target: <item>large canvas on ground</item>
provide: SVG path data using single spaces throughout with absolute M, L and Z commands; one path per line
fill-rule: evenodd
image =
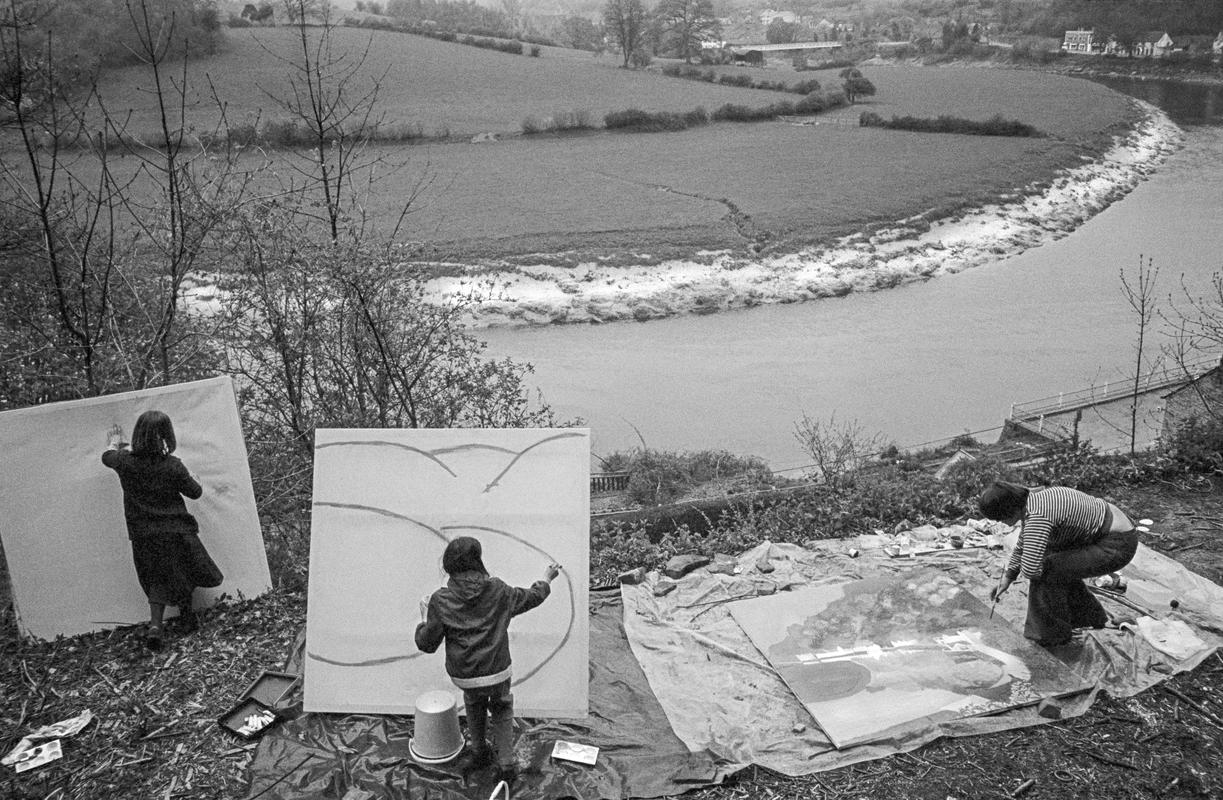
M 999 711 L 1086 689 L 1088 683 L 997 617 L 990 619 L 989 608 L 940 570 L 927 568 L 892 578 L 877 578 L 815 587 L 730 604 L 730 613 L 837 747 L 903 737 L 907 726 Z
M 100 462 L 111 425 L 118 424 L 129 439 L 137 416 L 153 408 L 168 413 L 176 429 L 178 455 L 204 486 L 200 501 L 186 500 L 189 511 L 199 520 L 201 538 L 226 577 L 220 588 L 196 590 L 196 604 L 210 602 L 220 595 L 255 597 L 270 588 L 270 579 L 232 382 L 223 377 L 147 390 L 51 404 L 0 413 L 0 443 L 6 455 L 0 462 L 0 530 L 21 631 L 43 639 L 147 621 L 150 609 L 136 578 L 123 510 L 123 497 L 118 476 Z
M 413 713 L 416 697 L 424 691 L 454 688 L 444 671 L 443 653 L 423 654 L 413 644 L 420 599 L 446 583 L 440 560 L 446 543 L 457 536 L 473 536 L 482 542 L 486 569 L 512 586 L 527 586 L 540 578 L 551 561 L 564 567 L 544 604 L 514 619 L 510 631 L 516 713 L 526 715 L 564 717 L 586 715 L 588 685 L 589 435 L 587 430 L 553 429 L 514 430 L 418 429 L 410 430 L 317 430 L 305 665 L 304 703 L 307 711 L 334 712 Z

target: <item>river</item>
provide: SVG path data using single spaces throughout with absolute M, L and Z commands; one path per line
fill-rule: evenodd
M 1163 309 L 1182 296 L 1181 282 L 1194 293 L 1208 288 L 1213 272 L 1223 270 L 1223 88 L 1115 79 L 1101 82 L 1160 106 L 1186 130 L 1185 144 L 1151 178 L 1065 238 L 977 268 L 894 289 L 810 302 L 652 321 L 479 331 L 493 354 L 531 362 L 536 370 L 532 380 L 562 419 L 581 418 L 592 430 L 592 449 L 599 455 L 640 446 L 671 450 L 721 449 L 764 457 L 775 470 L 797 469 L 811 462 L 794 438 L 795 423 L 805 414 L 813 419 L 851 422 L 905 448 L 981 430 L 980 440 L 992 442 L 1011 405 L 1133 375 L 1137 322 L 1121 289 L 1120 269 L 1133 277 L 1141 257 L 1151 257 L 1159 271 L 1156 291 Z

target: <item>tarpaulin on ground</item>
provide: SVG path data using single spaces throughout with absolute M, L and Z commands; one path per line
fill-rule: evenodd
M 915 724 L 887 739 L 837 750 L 729 614 L 727 603 L 789 589 L 894 575 L 915 569 L 938 568 L 979 598 L 986 598 L 1005 564 L 1004 550 L 979 547 L 949 549 L 907 558 L 888 557 L 884 549 L 891 537 L 874 536 L 812 543 L 810 548 L 764 543 L 737 557 L 727 556 L 676 581 L 677 587 L 661 597 L 654 592 L 661 578 L 651 573 L 643 584 L 622 587 L 627 637 L 677 735 L 694 750 L 705 750 L 734 765 L 758 764 L 788 775 L 808 774 L 914 749 L 940 736 L 977 735 L 1046 722 L 1033 705 L 998 714 Z M 1152 613 L 1144 614 L 1111 598 L 1103 601 L 1110 612 L 1119 617 L 1148 617 L 1161 625 L 1157 634 L 1172 636 L 1170 622 L 1181 621 L 1202 646 L 1176 638 L 1157 647 L 1139 626 L 1083 632 L 1073 643 L 1050 652 L 1096 688 L 1055 702 L 1062 717 L 1084 714 L 1099 689 L 1117 696 L 1130 696 L 1174 673 L 1192 669 L 1223 643 L 1223 589 L 1142 546 L 1133 563 L 1123 571 L 1131 585 L 1123 600 Z M 1026 582 L 1017 583 L 996 606 L 996 614 L 1021 630 L 1026 610 Z M 1002 545 L 998 529 L 987 537 L 967 525 L 935 531 L 932 545 L 955 534 Z M 1179 599 L 1177 610 L 1169 607 L 1173 594 Z
M 660 797 L 719 782 L 726 773 L 707 752 L 691 752 L 674 734 L 625 639 L 620 598 L 615 590 L 591 591 L 590 608 L 589 717 L 580 721 L 515 719 L 516 755 L 523 770 L 513 789 L 513 798 L 595 798 Z M 404 798 L 437 800 L 488 799 L 496 783 L 491 769 L 463 771 L 462 757 L 449 765 L 426 766 L 413 763 L 407 746 L 413 730 L 411 717 L 304 713 L 273 728 L 260 743 L 250 768 L 251 782 L 248 797 L 275 800 Z M 589 766 L 551 759 L 550 754 L 557 739 L 600 747 L 596 765 Z M 294 672 L 300 665 L 300 647 L 286 668 Z

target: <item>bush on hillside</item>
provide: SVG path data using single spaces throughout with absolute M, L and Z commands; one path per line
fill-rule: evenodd
M 752 79 L 749 75 L 735 74 L 724 74 L 719 77 L 718 82 L 723 85 L 741 87 L 751 87 L 753 83 Z
M 772 475 L 764 461 L 753 456 L 739 456 L 723 450 L 677 453 L 646 448 L 614 453 L 602 461 L 606 470 L 629 473 L 629 494 L 635 501 L 644 505 L 659 505 L 671 502 L 696 487 L 708 483 L 735 479 L 742 484 L 757 486 L 772 485 Z
M 588 130 L 596 128 L 591 112 L 587 110 L 576 110 L 572 111 L 558 111 L 549 117 L 541 119 L 531 116 L 526 117 L 522 124 L 522 132 L 527 135 L 567 131 Z
M 1164 446 L 1164 450 L 1174 467 L 1189 472 L 1215 473 L 1223 471 L 1223 421 L 1212 417 L 1205 419 L 1190 418 L 1177 428 L 1168 442 Z

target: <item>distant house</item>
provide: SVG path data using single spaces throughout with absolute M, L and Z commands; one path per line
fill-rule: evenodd
M 1207 35 L 1179 35 L 1173 38 L 1172 52 L 1178 52 L 1194 56 L 1211 55 L 1215 37 Z
M 1064 40 L 1061 47 L 1062 50 L 1071 53 L 1089 54 L 1095 51 L 1094 33 L 1094 29 L 1087 29 L 1085 30 L 1069 30 L 1065 31 Z
M 1192 420 L 1200 421 L 1212 418 L 1218 419 L 1223 418 L 1223 364 L 1207 371 L 1163 396 L 1164 404 L 1164 413 L 1162 435 L 1163 441 L 1169 441 L 1180 427 Z
M 1139 35 L 1136 39 L 1131 53 L 1137 57 L 1162 58 L 1169 52 L 1173 44 L 1171 37 L 1164 31 L 1150 31 Z

